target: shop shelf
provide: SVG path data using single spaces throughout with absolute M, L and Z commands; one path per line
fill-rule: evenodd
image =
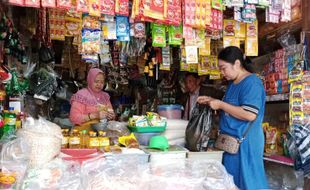
M 264 155 L 264 160 L 277 163 L 289 166 L 294 166 L 294 161 L 290 158 L 284 156 L 278 155 Z
M 289 99 L 289 93 L 285 93 L 287 94 L 281 94 L 271 95 L 266 97 L 266 102 L 277 102 L 288 101 Z

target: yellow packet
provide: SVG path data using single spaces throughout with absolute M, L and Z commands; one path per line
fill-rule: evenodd
M 206 37 L 205 40 L 205 48 L 199 48 L 199 55 L 202 56 L 209 56 L 211 53 L 211 39 L 210 37 Z
M 124 146 L 126 147 L 133 148 L 138 148 L 139 146 L 139 144 L 134 134 L 132 133 L 128 136 L 123 136 L 118 138 L 119 143 Z
M 190 72 L 194 73 L 198 73 L 198 64 L 188 64 L 189 69 L 187 70 Z
M 205 48 L 206 43 L 206 39 L 205 37 L 206 35 L 205 30 L 196 30 L 197 37 L 196 40 L 196 46 L 198 46 L 198 48 Z
M 224 36 L 223 39 L 223 47 L 225 48 L 229 46 L 235 46 L 240 48 L 240 40 L 237 38 L 233 36 Z
M 245 43 L 245 52 L 246 56 L 258 56 L 258 38 L 256 37 L 247 37 Z
M 208 57 L 206 56 L 201 56 L 200 59 L 198 66 L 198 75 L 200 76 L 204 75 L 208 75 L 209 73 L 210 68 L 208 60 Z
M 225 19 L 224 22 L 224 28 L 223 35 L 226 36 L 235 36 L 235 20 Z
M 242 22 L 236 21 L 235 22 L 235 37 L 241 38 L 242 39 L 246 37 L 246 24 Z
M 100 7 L 100 1 L 98 0 L 89 0 L 88 3 L 89 1 L 88 5 L 89 9 L 89 15 L 97 17 L 100 17 L 101 16 Z
M 257 39 L 258 35 L 258 25 L 257 20 L 252 23 L 247 23 L 246 26 L 246 36 L 249 37 L 256 37 Z

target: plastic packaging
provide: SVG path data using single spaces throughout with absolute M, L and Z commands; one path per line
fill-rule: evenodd
M 25 162 L 15 162 L 11 160 L 12 161 L 1 161 L 0 164 L 0 170 L 1 168 L 0 177 L 0 189 L 3 190 L 8 189 L 6 190 L 15 189 L 19 189 L 20 187 L 20 185 L 25 174 L 27 165 L 26 166 Z
M 152 23 L 152 37 L 153 43 L 151 44 L 155 47 L 165 47 L 166 45 L 166 29 L 164 25 L 161 25 Z
M 183 107 L 180 105 L 161 105 L 159 106 L 158 107 L 158 113 L 162 116 L 166 117 L 168 119 L 181 119 Z

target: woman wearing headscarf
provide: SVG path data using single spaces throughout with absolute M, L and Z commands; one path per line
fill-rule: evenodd
M 73 95 L 71 99 L 71 103 L 70 118 L 71 122 L 77 125 L 80 125 L 91 120 L 98 119 L 103 119 L 114 120 L 115 116 L 110 100 L 110 96 L 106 92 L 102 91 L 105 81 L 105 76 L 102 70 L 95 68 L 89 70 L 87 78 L 87 88 L 83 88 Z

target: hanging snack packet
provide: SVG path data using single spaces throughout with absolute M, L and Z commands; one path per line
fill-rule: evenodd
M 115 1 L 113 0 L 100 0 L 100 10 L 101 14 L 114 15 L 115 15 Z
M 235 46 L 240 48 L 240 40 L 238 38 L 231 36 L 224 36 L 223 39 L 223 47 L 225 48 L 231 46 Z
M 119 15 L 125 16 L 129 16 L 129 1 L 127 0 L 116 0 L 115 3 L 115 13 Z
M 194 64 L 188 64 L 189 69 L 187 70 L 190 72 L 194 73 L 198 73 L 198 64 L 196 63 Z
M 180 67 L 180 71 L 189 71 L 189 67 L 187 63 L 186 62 L 186 51 L 184 47 L 182 47 L 181 50 L 180 54 L 181 52 Z
M 206 35 L 205 30 L 196 30 L 196 46 L 198 46 L 198 48 L 205 48 L 205 37 Z
M 219 10 L 223 10 L 223 5 L 222 0 L 212 0 L 212 8 L 215 9 Z
M 100 5 L 100 1 L 96 0 L 88 0 L 89 2 L 89 15 L 97 17 L 100 17 L 101 16 Z
M 40 0 L 25 0 L 24 5 L 24 6 L 28 7 L 32 7 L 39 8 L 40 6 Z
M 100 22 L 96 17 L 88 16 L 83 16 L 83 28 L 93 29 L 97 29 L 100 30 Z
M 101 53 L 100 52 L 100 38 L 101 32 L 100 30 L 84 29 L 82 31 L 82 52 L 83 54 L 87 54 L 92 55 Z
M 211 53 L 211 39 L 210 37 L 206 37 L 205 40 L 205 48 L 199 48 L 199 56 L 209 56 Z
M 256 37 L 247 37 L 245 43 L 245 52 L 246 56 L 258 56 L 258 38 Z
M 77 11 L 85 13 L 88 13 L 88 0 L 76 0 Z
M 246 37 L 246 24 L 242 22 L 236 21 L 235 22 L 235 37 L 243 39 Z
M 252 4 L 246 4 L 242 10 L 242 13 L 241 11 L 243 21 L 246 22 L 250 23 L 255 21 L 257 20 L 256 17 L 256 6 Z
M 211 74 L 209 73 L 210 69 L 210 68 L 208 56 L 201 56 L 200 59 L 200 61 L 198 65 L 198 74 L 199 76 Z
M 168 34 L 169 32 L 169 39 L 168 41 L 169 45 L 181 45 L 183 41 L 182 34 L 182 27 L 180 26 L 174 26 L 170 25 L 168 29 L 169 29 Z
M 225 19 L 224 22 L 224 34 L 222 35 L 227 36 L 235 36 L 235 22 L 236 21 L 232 20 Z
M 62 8 L 67 9 L 71 8 L 71 4 L 72 6 L 71 1 L 72 0 L 57 0 L 57 8 Z
M 191 63 L 197 64 L 198 62 L 198 53 L 197 48 L 198 50 L 197 46 L 187 46 L 185 47 L 186 53 L 186 63 L 189 64 L 193 64 Z
M 135 23 L 134 26 L 134 36 L 137 38 L 144 38 L 145 36 L 145 23 L 141 22 L 137 22 L 139 23 Z
M 116 22 L 103 22 L 102 25 L 102 33 L 103 39 L 108 40 L 113 40 L 117 39 L 116 32 Z
M 129 35 L 130 33 L 130 29 L 129 24 L 128 17 L 121 16 L 117 16 L 116 19 L 116 33 L 117 37 L 124 37 Z
M 52 8 L 56 8 L 56 0 L 41 0 L 41 3 L 42 7 Z
M 165 47 L 166 45 L 166 27 L 163 25 L 158 24 L 154 23 L 152 23 L 152 41 L 153 39 L 152 45 L 155 47 Z

